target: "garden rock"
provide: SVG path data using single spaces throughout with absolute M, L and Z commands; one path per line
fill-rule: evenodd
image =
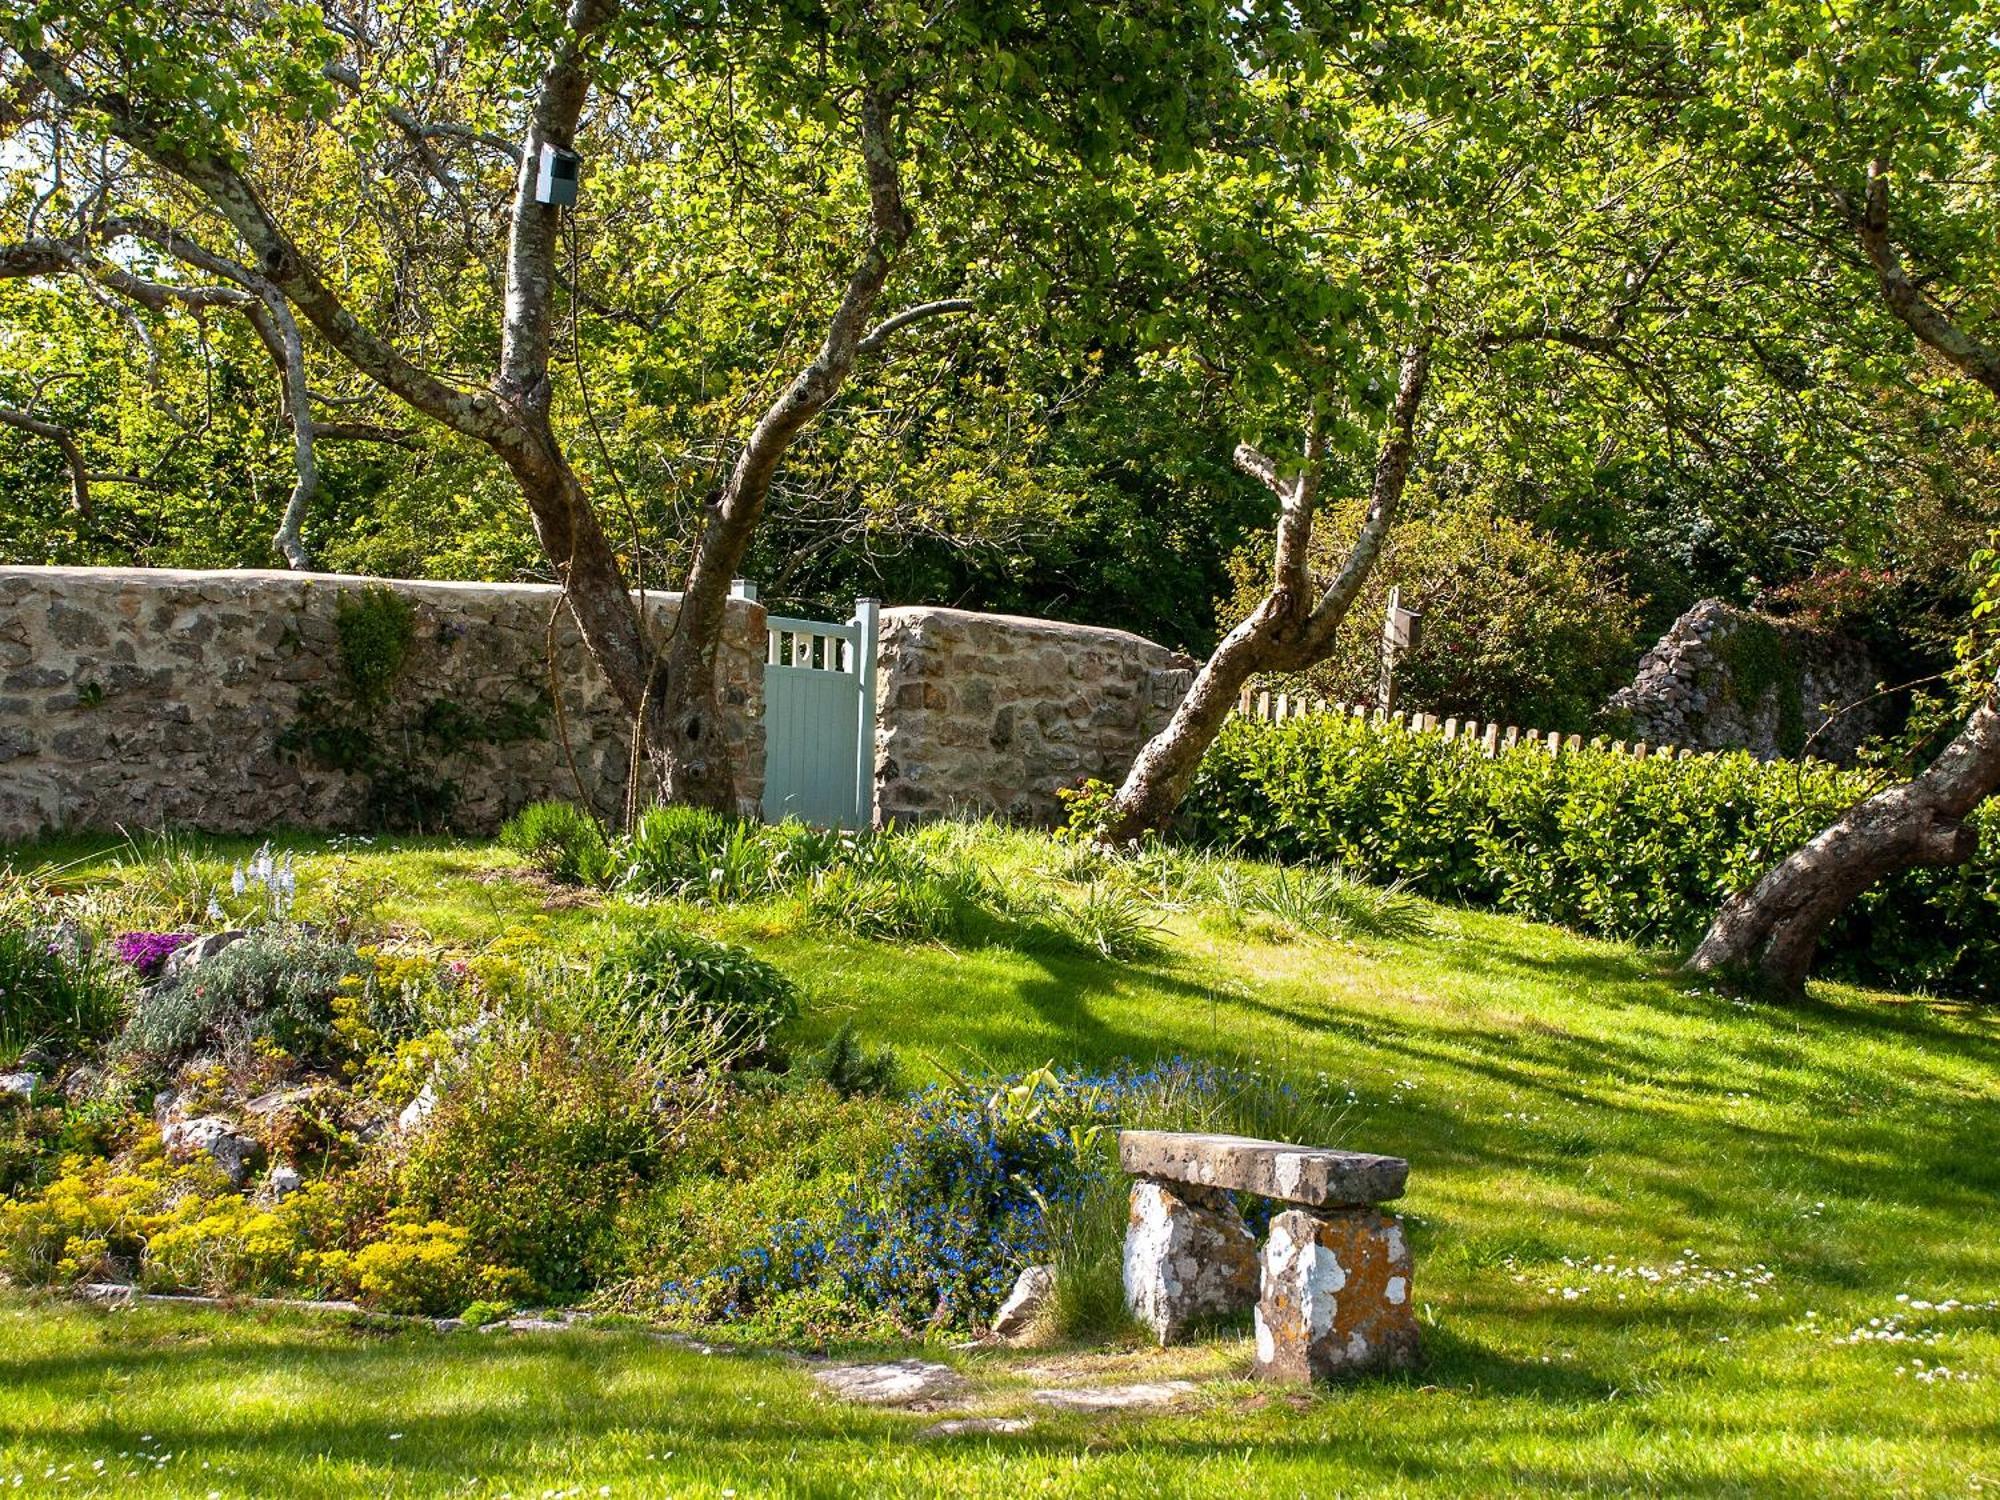
M 1030 1266 L 1022 1271 L 1009 1295 L 996 1314 L 992 1330 L 997 1337 L 1004 1339 L 1018 1338 L 1029 1331 L 1054 1289 L 1055 1279 L 1053 1270 L 1046 1266 Z
M 234 1123 L 220 1116 L 208 1115 L 189 1120 L 169 1123 L 161 1132 L 162 1143 L 170 1157 L 184 1161 L 206 1153 L 222 1167 L 234 1187 L 242 1189 L 256 1161 L 262 1157 L 262 1145 L 240 1132 Z
M 427 1081 L 416 1096 L 398 1115 L 397 1127 L 400 1132 L 409 1132 L 421 1126 L 435 1110 L 440 1102 L 438 1093 L 432 1083 Z
M 1261 1289 L 1255 1314 L 1256 1372 L 1262 1378 L 1300 1384 L 1371 1371 L 1406 1369 L 1415 1364 L 1420 1346 L 1411 1293 L 1411 1258 L 1399 1218 L 1373 1210 L 1317 1211 L 1290 1209 L 1275 1215 L 1263 1253 Z
M 329 1091 L 315 1084 L 286 1089 L 275 1089 L 248 1101 L 242 1108 L 246 1114 L 258 1117 L 270 1116 L 307 1105 Z
M 915 1407 L 951 1401 L 964 1391 L 966 1381 L 948 1365 L 909 1359 L 879 1364 L 833 1364 L 813 1370 L 813 1379 L 840 1399 L 867 1405 Z
M 249 935 L 248 931 L 233 929 L 207 935 L 177 950 L 168 958 L 163 970 L 163 979 L 175 980 Z
M 1191 1324 L 1248 1310 L 1257 1298 L 1258 1265 L 1255 1239 L 1228 1194 L 1212 1189 L 1142 1178 L 1133 1185 L 1128 1230 L 1124 1248 L 1123 1279 L 1127 1305 L 1137 1319 L 1151 1329 L 1162 1345 L 1177 1341 Z
M 281 1202 L 303 1187 L 305 1179 L 290 1163 L 279 1162 L 272 1167 L 265 1180 L 265 1190 L 273 1200 Z
M 23 1070 L 0 1073 L 0 1102 L 28 1102 L 40 1086 L 41 1078 L 39 1073 Z

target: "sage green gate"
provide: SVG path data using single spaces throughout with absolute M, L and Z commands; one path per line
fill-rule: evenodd
M 878 601 L 859 598 L 853 619 L 839 624 L 770 615 L 764 685 L 766 766 L 762 810 L 768 822 L 792 816 L 817 826 L 865 827 L 873 823 L 876 659 Z

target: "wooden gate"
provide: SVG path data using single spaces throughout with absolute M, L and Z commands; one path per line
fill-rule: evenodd
M 854 617 L 843 624 L 770 616 L 764 682 L 766 764 L 762 811 L 769 822 L 793 816 L 816 826 L 869 827 L 874 817 L 875 708 L 878 601 L 858 598 Z

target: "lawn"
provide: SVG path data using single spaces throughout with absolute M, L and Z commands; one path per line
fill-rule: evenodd
M 492 1335 L 356 1329 L 336 1320 L 154 1308 L 108 1313 L 15 1292 L 0 1307 L 0 1485 L 150 1493 L 868 1493 L 1414 1493 L 1953 1494 L 2000 1490 L 2000 1020 L 1990 1012 L 1831 986 L 1796 1010 L 1752 1006 L 1684 986 L 1663 957 L 1494 916 L 1440 910 L 1429 933 L 1395 940 L 1324 942 L 1194 911 L 1167 912 L 1156 952 L 1132 961 L 816 936 L 772 902 L 692 918 L 778 964 L 810 998 L 794 1040 L 803 1047 L 850 1020 L 868 1041 L 895 1046 L 913 1078 L 1187 1054 L 1332 1080 L 1351 1098 L 1339 1144 L 1405 1156 L 1427 1362 L 1419 1373 L 1294 1399 L 1244 1382 L 1248 1347 L 1230 1338 L 1193 1351 L 916 1351 L 966 1368 L 976 1411 L 1016 1412 L 1051 1368 L 1194 1376 L 1199 1389 L 1171 1414 L 1045 1415 L 1016 1436 L 919 1439 L 936 1416 L 853 1408 L 819 1397 L 807 1370 L 778 1351 L 696 1352 L 635 1329 Z M 525 923 L 586 946 L 619 903 L 549 891 L 490 845 L 429 842 L 344 850 L 300 839 L 302 887 L 330 877 L 381 882 L 394 920 L 469 944 Z M 1035 841 L 988 833 L 979 854 L 1004 881 L 1034 880 Z M 59 851 L 88 879 L 102 864 L 75 846 Z

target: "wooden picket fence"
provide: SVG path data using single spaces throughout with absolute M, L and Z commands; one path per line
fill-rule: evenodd
M 1567 735 L 1479 720 L 1395 711 L 1385 716 L 1372 706 L 1331 703 L 1324 699 L 1243 689 L 1236 711 L 1242 716 L 1261 721 L 1277 721 L 1314 715 L 1335 715 L 1354 718 L 1418 733 L 1441 733 L 1447 741 L 1465 740 L 1476 743 L 1488 757 L 1521 747 L 1554 755 L 1590 748 L 1645 760 L 1649 758 L 1684 758 L 1700 753 L 1685 747 L 1650 745 L 1645 742 L 1609 741 L 1600 736 L 1587 742 L 1578 734 Z

